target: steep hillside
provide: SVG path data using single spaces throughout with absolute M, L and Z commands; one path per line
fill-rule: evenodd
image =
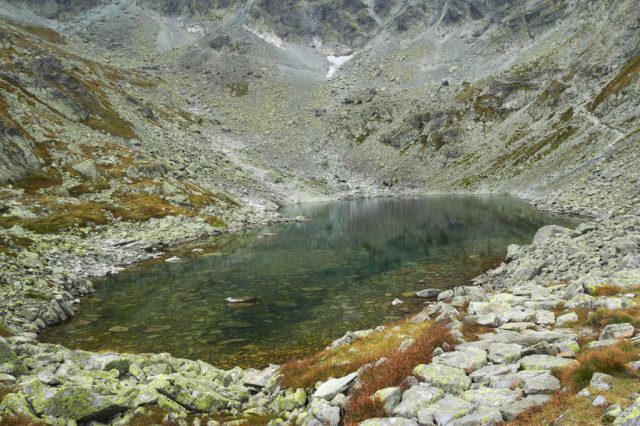
M 640 11 L 636 0 L 0 0 L 0 416 L 1 424 L 202 424 L 349 424 L 376 415 L 400 415 L 396 420 L 372 420 L 369 424 L 486 424 L 512 420 L 523 413 L 546 424 L 638 424 L 638 284 L 640 273 Z M 73 316 L 81 297 L 94 292 L 89 277 L 114 273 L 135 262 L 153 259 L 175 262 L 169 246 L 257 224 L 288 220 L 275 211 L 283 204 L 340 198 L 435 193 L 511 193 L 544 208 L 579 213 L 594 218 L 573 230 L 554 226 L 541 228 L 530 247 L 510 246 L 503 264 L 475 279 L 475 286 L 423 290 L 418 297 L 434 298 L 420 314 L 400 326 L 350 332 L 331 344 L 331 349 L 284 368 L 220 370 L 201 361 L 179 360 L 167 354 L 94 354 L 38 342 L 38 331 Z M 549 410 L 526 410 L 550 401 Z M 555 376 L 563 366 L 562 384 Z

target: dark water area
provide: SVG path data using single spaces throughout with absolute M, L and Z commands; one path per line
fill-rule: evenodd
M 373 327 L 419 310 L 424 301 L 413 296 L 414 292 L 428 287 L 445 289 L 460 285 L 503 260 L 509 244 L 528 244 L 539 227 L 549 224 L 572 225 L 575 220 L 534 210 L 522 201 L 508 197 L 452 196 L 436 196 L 419 198 L 373 199 L 292 206 L 282 210 L 284 215 L 308 217 L 308 222 L 275 225 L 217 237 L 183 248 L 177 263 L 155 261 L 133 266 L 115 276 L 95 281 L 96 293 L 82 301 L 78 314 L 68 322 L 43 330 L 42 339 L 76 349 L 133 352 L 170 352 L 173 356 L 201 359 L 220 367 L 257 366 L 287 361 L 321 349 L 347 331 Z M 252 297 L 252 303 L 230 304 L 224 301 L 228 298 Z M 393 298 L 403 299 L 403 305 L 391 306 Z

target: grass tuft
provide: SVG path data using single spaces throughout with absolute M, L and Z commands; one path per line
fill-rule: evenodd
M 386 417 L 381 401 L 372 398 L 376 391 L 390 387 L 400 386 L 407 377 L 412 375 L 413 370 L 416 365 L 430 363 L 433 351 L 445 343 L 452 345 L 456 342 L 449 332 L 446 324 L 438 323 L 426 329 L 416 338 L 416 342 L 405 350 L 389 349 L 384 355 L 387 361 L 379 365 L 367 369 L 361 373 L 359 377 L 360 387 L 351 395 L 346 410 L 347 419 L 353 423 L 374 417 Z
M 638 358 L 640 352 L 633 345 L 626 343 L 622 343 L 609 347 L 591 350 L 578 354 L 577 359 L 578 365 L 563 370 L 560 374 L 560 378 L 562 383 L 574 390 L 579 390 L 588 385 L 594 373 L 598 372 L 608 374 L 613 376 L 630 375 L 635 375 L 626 367 L 628 363 Z

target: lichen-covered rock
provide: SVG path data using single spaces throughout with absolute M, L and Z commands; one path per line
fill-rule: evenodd
M 622 323 L 618 324 L 610 324 L 605 327 L 602 331 L 598 340 L 615 339 L 630 338 L 634 336 L 635 332 L 634 326 L 628 323 Z
M 494 343 L 489 346 L 488 351 L 488 360 L 495 364 L 511 364 L 519 360 L 521 356 L 522 350 L 522 346 L 517 344 L 501 343 Z
M 635 399 L 631 405 L 627 409 L 617 416 L 615 418 L 614 422 L 614 426 L 636 426 L 640 425 L 640 397 Z
M 0 365 L 6 364 L 10 367 L 10 371 L 7 372 L 16 377 L 28 373 L 25 367 L 9 344 L 6 340 L 0 337 Z
M 464 370 L 446 365 L 442 364 L 434 364 L 426 365 L 422 364 L 414 367 L 413 374 L 420 380 L 431 385 L 442 389 L 446 392 L 455 393 L 460 393 L 468 389 L 471 383 L 471 379 L 466 374 Z
M 391 414 L 393 410 L 400 402 L 402 398 L 402 390 L 398 387 L 390 387 L 388 388 L 381 389 L 375 392 L 372 398 L 378 400 L 382 403 L 386 413 Z
M 341 420 L 340 415 L 340 408 L 331 404 L 323 399 L 313 399 L 307 411 L 319 422 L 320 425 L 332 426 L 338 426 Z M 311 420 L 307 424 L 313 424 Z
M 30 418 L 37 418 L 33 410 L 23 394 L 19 393 L 11 393 L 4 396 L 4 397 L 0 402 L 0 416 L 5 415 L 22 416 Z
M 509 374 L 513 374 L 517 372 L 519 368 L 519 364 L 507 364 L 505 365 L 490 365 L 471 373 L 469 377 L 471 378 L 474 383 L 483 384 L 488 384 L 492 378 L 503 376 Z
M 551 370 L 562 369 L 570 366 L 577 365 L 577 361 L 548 355 L 530 355 L 520 359 L 520 365 L 523 370 Z
M 542 374 L 530 378 L 524 381 L 524 390 L 525 394 L 529 395 L 534 394 L 550 394 L 560 389 L 561 385 L 559 380 L 555 377 L 550 374 Z
M 432 360 L 433 364 L 444 365 L 464 370 L 465 373 L 470 373 L 486 365 L 487 363 L 487 353 L 480 349 L 469 347 L 462 350 L 451 352 L 447 352 L 437 356 Z
M 79 386 L 66 384 L 56 388 L 47 387 L 35 378 L 26 385 L 23 390 L 36 413 L 40 416 L 54 417 L 82 422 L 93 420 L 104 420 L 117 412 L 128 408 L 130 404 L 128 395 L 123 394 L 111 395 L 103 395 L 96 393 L 94 389 L 88 386 Z
M 522 396 L 523 392 L 509 389 L 498 389 L 483 387 L 478 387 L 480 388 L 467 390 L 462 394 L 462 398 L 479 406 L 485 407 L 496 408 L 513 402 Z
M 609 391 L 613 384 L 613 377 L 603 373 L 595 372 L 592 377 L 589 386 L 600 391 Z
M 442 398 L 445 394 L 442 389 L 422 383 L 411 387 L 404 392 L 400 403 L 393 409 L 393 415 L 408 418 L 415 418 L 419 410 Z
M 503 417 L 499 411 L 491 409 L 486 409 L 481 407 L 477 411 L 467 415 L 448 423 L 448 426 L 493 426 L 502 423 Z
M 476 405 L 456 396 L 447 395 L 433 404 L 419 410 L 417 414 L 418 422 L 425 425 L 435 424 L 440 425 L 445 425 L 472 412 L 476 407 Z

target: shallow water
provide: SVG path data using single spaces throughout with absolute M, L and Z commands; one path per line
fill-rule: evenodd
M 66 323 L 46 329 L 42 334 L 43 341 L 59 343 L 75 349 L 138 352 L 169 352 L 175 356 L 202 359 L 220 367 L 255 366 L 282 362 L 320 349 L 349 330 L 367 328 L 396 319 L 418 309 L 423 302 L 409 293 L 428 287 L 447 288 L 463 283 L 504 259 L 508 244 L 528 244 L 538 228 L 546 224 L 571 225 L 572 220 L 534 210 L 521 201 L 505 197 L 438 196 L 406 199 L 374 199 L 293 206 L 282 210 L 285 215 L 303 215 L 310 219 L 307 223 L 281 224 L 218 237 L 185 248 L 178 263 L 150 262 L 132 267 L 116 276 L 96 281 L 96 294 L 82 301 L 78 314 Z M 225 302 L 225 297 L 256 297 L 255 303 L 233 305 Z M 390 302 L 397 297 L 406 302 L 394 307 Z M 196 247 L 204 249 L 201 253 L 190 253 Z

